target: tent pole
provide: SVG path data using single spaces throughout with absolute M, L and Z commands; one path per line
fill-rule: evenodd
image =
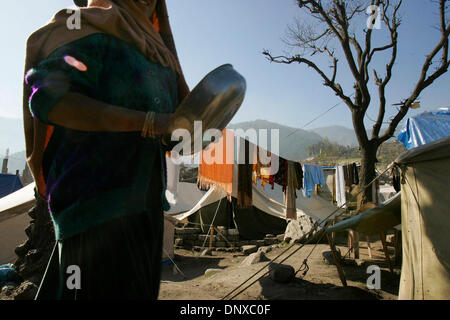
M 339 258 L 336 251 L 335 245 L 333 241 L 330 237 L 328 233 L 327 232 L 326 236 L 331 249 L 336 267 L 341 281 L 343 286 L 347 288 L 347 284 L 345 276 L 339 260 Z
M 383 248 L 383 250 L 385 254 L 386 261 L 388 265 L 390 272 L 393 273 L 393 269 L 391 263 L 387 246 L 386 241 L 386 235 L 383 231 L 382 233 L 381 231 L 380 236 Z
M 210 233 L 209 249 L 212 249 L 213 244 L 214 230 L 214 225 L 211 225 L 210 232 Z

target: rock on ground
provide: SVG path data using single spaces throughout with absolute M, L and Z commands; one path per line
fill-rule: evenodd
M 248 255 L 257 251 L 258 249 L 259 248 L 255 245 L 245 245 L 241 247 L 242 252 L 246 255 Z
M 206 276 L 210 276 L 222 271 L 223 271 L 222 269 L 218 269 L 210 268 L 212 269 L 207 269 L 204 274 Z
M 289 265 L 281 264 L 273 264 L 269 266 L 269 275 L 272 280 L 278 282 L 285 283 L 289 282 L 295 278 L 295 271 L 293 267 Z
M 332 252 L 333 251 L 328 250 L 324 250 L 323 252 L 322 250 L 322 260 L 325 264 L 329 265 L 333 265 L 335 264 L 334 259 Z M 336 249 L 339 260 L 341 258 L 341 254 L 339 249 L 337 247 Z
M 20 286 L 14 293 L 14 300 L 34 300 L 36 295 L 38 291 L 38 287 L 36 285 L 29 281 L 24 281 Z
M 312 219 L 306 216 L 300 216 L 296 220 L 292 220 L 288 223 L 284 236 L 284 241 L 289 242 L 289 241 L 294 242 L 298 241 L 306 234 L 311 231 L 313 227 L 313 223 Z
M 256 252 L 251 254 L 242 261 L 241 266 L 247 266 L 255 264 L 262 262 L 269 261 L 269 260 L 262 251 L 258 251 Z

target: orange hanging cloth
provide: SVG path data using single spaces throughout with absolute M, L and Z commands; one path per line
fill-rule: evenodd
M 198 185 L 203 189 L 207 189 L 214 185 L 224 190 L 230 198 L 233 188 L 234 149 L 234 135 L 232 131 L 224 129 L 222 133 L 222 136 L 217 143 L 211 143 L 206 149 L 201 152 L 201 157 L 198 174 Z

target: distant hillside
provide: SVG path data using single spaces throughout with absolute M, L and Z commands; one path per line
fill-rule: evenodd
M 332 142 L 336 142 L 344 146 L 357 146 L 358 142 L 355 134 L 353 129 L 341 126 L 331 126 L 327 127 L 323 127 L 309 130 L 316 133 L 322 137 L 327 139 Z
M 3 158 L 5 156 L 7 148 L 11 149 L 10 150 L 10 154 L 15 152 L 19 152 L 25 149 L 25 144 L 23 128 L 22 119 L 16 119 L 4 118 L 0 117 L 0 158 Z
M 240 129 L 247 130 L 252 128 L 256 130 L 263 129 L 271 130 L 272 129 L 279 129 L 280 147 L 280 155 L 285 158 L 291 160 L 302 160 L 308 157 L 306 149 L 309 146 L 319 142 L 322 140 L 321 136 L 316 133 L 303 130 L 282 125 L 264 120 L 254 120 L 256 121 L 245 122 L 229 125 L 228 128 L 233 130 Z M 270 131 L 268 131 L 268 136 L 270 136 Z
M 323 138 L 327 138 L 331 142 L 335 142 L 343 146 L 352 146 L 350 147 L 358 146 L 358 142 L 355 134 L 353 128 L 349 128 L 342 126 L 329 126 L 327 127 L 323 127 L 310 130 L 312 132 L 319 134 Z M 396 137 L 400 131 L 404 124 L 400 124 L 397 128 L 393 136 Z M 370 137 L 372 132 L 372 127 L 368 126 L 367 131 L 368 136 Z M 381 128 L 380 132 L 383 133 L 386 128 Z M 392 139 L 388 141 L 396 140 Z

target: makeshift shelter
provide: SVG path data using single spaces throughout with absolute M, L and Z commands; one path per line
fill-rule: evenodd
M 19 176 L 18 175 L 8 174 L 0 174 L 0 199 L 22 188 L 23 186 Z
M 395 162 L 401 170 L 401 193 L 403 263 L 400 284 L 399 299 L 450 299 L 450 250 L 449 241 L 450 219 L 449 211 L 450 203 L 448 195 L 450 176 L 450 136 L 412 149 L 400 155 Z
M 186 220 L 196 224 L 201 228 L 203 232 L 207 232 L 213 220 L 215 226 L 224 226 L 230 228 L 237 228 L 242 239 L 258 239 L 262 238 L 267 234 L 280 234 L 285 232 L 288 222 L 285 217 L 286 207 L 284 203 L 282 187 L 275 184 L 273 190 L 269 184 L 263 188 L 259 183 L 252 186 L 253 207 L 249 208 L 239 208 L 236 204 L 236 197 L 237 191 L 233 189 L 232 198 L 232 202 L 228 201 L 226 192 L 217 187 L 212 187 L 199 201 L 192 209 L 182 214 L 172 215 L 179 220 Z M 336 208 L 333 204 L 314 194 L 309 197 L 304 196 L 302 192 L 297 192 L 296 207 L 297 205 L 297 221 L 301 221 L 302 226 L 305 231 L 311 229 L 314 223 L 328 217 Z M 343 211 L 338 210 L 335 214 Z

